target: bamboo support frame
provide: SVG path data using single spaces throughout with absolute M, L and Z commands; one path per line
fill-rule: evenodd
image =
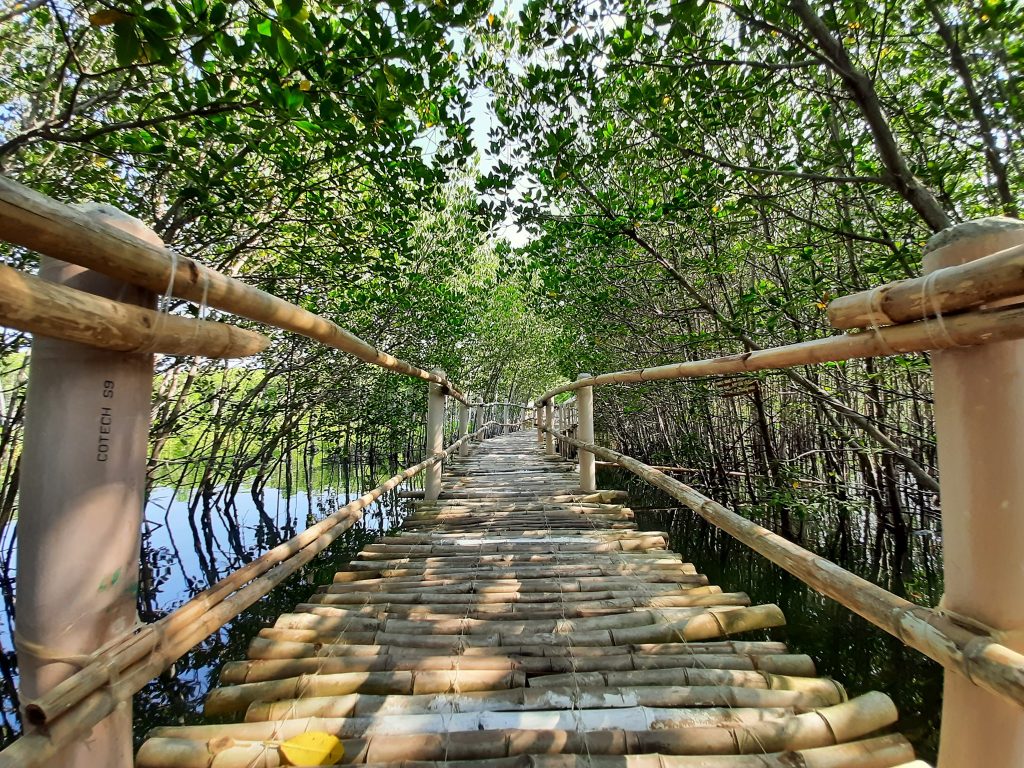
M 0 232 L 7 241 L 162 294 L 168 291 L 174 296 L 209 306 L 314 339 L 366 362 L 410 377 L 423 379 L 441 385 L 456 399 L 466 402 L 465 396 L 448 380 L 381 351 L 329 320 L 203 265 L 193 259 L 175 254 L 168 248 L 152 244 L 91 218 L 73 206 L 62 204 L 0 175 Z
M 269 339 L 261 334 L 222 323 L 182 317 L 120 302 L 61 285 L 0 265 L 0 315 L 5 326 L 35 334 L 109 350 L 124 352 L 154 352 L 172 355 L 193 355 L 214 358 L 236 358 L 259 354 L 269 345 Z
M 916 605 L 792 543 L 721 505 L 688 486 L 630 457 L 609 449 L 562 436 L 566 440 L 630 471 L 684 504 L 706 520 L 729 534 L 821 593 L 831 598 L 948 669 L 958 673 L 979 686 L 1018 706 L 1024 706 L 1024 656 L 997 642 L 988 634 L 959 624 L 940 611 Z
M 382 656 L 353 658 L 333 655 L 334 646 L 297 643 L 287 644 L 264 641 L 263 649 L 269 645 L 279 655 L 272 659 L 253 659 L 228 663 L 221 669 L 220 684 L 225 686 L 266 681 L 309 674 L 326 674 L 399 671 L 406 672 L 449 670 L 521 671 L 529 675 L 551 675 L 578 672 L 623 672 L 708 666 L 717 669 L 765 672 L 782 676 L 813 677 L 816 671 L 810 657 L 797 654 L 765 655 L 694 654 L 665 655 L 617 654 L 608 658 L 598 657 L 579 659 L 563 657 L 525 658 L 498 655 L 461 658 L 456 655 L 417 656 L 413 655 Z
M 27 768 L 47 762 L 66 744 L 85 733 L 182 655 L 269 592 L 286 578 L 311 560 L 358 520 L 360 512 L 381 496 L 458 449 L 462 441 L 452 444 L 446 451 L 405 470 L 287 542 L 276 547 L 214 585 L 159 621 L 146 626 L 99 653 L 79 671 L 35 701 L 26 702 L 25 709 L 29 731 L 0 752 L 0 767 L 16 766 Z M 463 439 L 472 439 L 486 430 L 486 426 Z

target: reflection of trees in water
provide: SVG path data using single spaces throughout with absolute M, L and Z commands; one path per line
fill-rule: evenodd
M 383 463 L 379 452 L 355 453 L 363 446 L 353 437 L 348 444 L 351 455 L 307 447 L 296 462 L 301 471 L 289 470 L 290 462 L 269 458 L 249 467 L 250 476 L 239 479 L 232 470 L 225 485 L 196 487 L 183 499 L 181 482 L 169 489 L 170 499 L 166 504 L 150 504 L 142 534 L 138 607 L 141 621 L 155 621 L 220 579 L 338 509 L 349 500 L 374 487 L 401 464 L 415 463 L 416 458 L 392 453 Z M 393 491 L 365 510 L 363 521 L 341 536 L 326 553 L 179 660 L 173 668 L 142 690 L 135 698 L 136 735 L 140 738 L 155 725 L 201 721 L 202 701 L 224 661 L 244 658 L 249 640 L 278 616 L 309 597 L 315 585 L 326 581 L 366 543 L 401 522 L 405 507 Z M 17 692 L 17 663 L 12 641 L 15 594 L 14 572 L 11 565 L 15 527 L 6 529 L 2 552 L 6 560 L 0 574 L 0 590 L 6 607 L 0 643 L 0 746 L 9 742 L 20 733 Z M 190 476 L 184 470 L 178 478 Z
M 196 492 L 200 502 L 187 505 L 186 517 L 199 574 L 186 574 L 188 594 L 165 594 L 172 568 L 181 568 L 186 560 L 175 546 L 144 549 L 145 560 L 164 573 L 145 580 L 139 606 L 147 605 L 150 622 L 263 552 L 294 536 L 298 531 L 337 511 L 352 497 L 379 484 L 382 473 L 406 459 L 396 456 L 387 469 L 379 467 L 376 461 L 355 455 L 343 462 L 333 461 L 318 474 L 311 471 L 312 451 L 303 466 L 302 493 L 296 493 L 300 484 L 279 463 L 280 474 L 254 476 L 246 494 L 240 484 L 234 484 L 235 495 L 229 499 L 217 490 Z M 140 739 L 149 728 L 161 724 L 202 722 L 202 701 L 224 662 L 244 658 L 250 639 L 282 613 L 308 598 L 315 585 L 326 581 L 366 543 L 400 522 L 405 509 L 393 491 L 365 511 L 363 522 L 343 534 L 327 552 L 178 661 L 172 672 L 150 683 L 136 698 L 136 734 Z

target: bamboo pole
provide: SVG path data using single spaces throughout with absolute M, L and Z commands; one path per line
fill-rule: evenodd
M 406 760 L 490 760 L 516 755 L 572 753 L 579 755 L 619 755 L 651 753 L 719 755 L 754 754 L 828 746 L 860 738 L 896 721 L 897 713 L 891 701 L 884 694 L 870 693 L 844 703 L 788 718 L 783 725 L 770 722 L 745 725 L 672 728 L 661 730 L 531 730 L 511 729 L 486 731 L 486 738 L 477 730 L 437 734 L 387 735 L 345 740 L 345 760 L 352 763 L 395 762 Z M 217 768 L 240 768 L 251 765 L 272 766 L 280 764 L 276 747 L 263 741 L 166 739 L 149 739 L 136 755 L 138 768 L 208 768 L 216 763 Z
M 520 672 L 504 670 L 463 670 L 458 668 L 443 670 L 339 673 L 333 674 L 308 674 L 287 678 L 215 688 L 207 695 L 204 706 L 204 715 L 210 716 L 243 711 L 253 702 L 310 696 L 341 695 L 355 692 L 379 695 L 441 693 L 451 690 L 476 691 L 525 687 L 525 675 Z
M 428 455 L 435 456 L 443 449 L 444 429 L 445 395 L 443 387 L 433 382 L 429 382 L 428 389 L 426 423 L 426 451 Z M 438 499 L 441 489 L 442 462 L 435 462 L 428 467 L 425 479 L 424 498 L 429 501 Z M 444 375 L 442 371 L 433 371 L 436 376 L 443 379 Z
M 470 409 L 468 403 L 462 401 L 458 401 L 458 415 L 459 419 L 458 426 L 458 439 L 465 437 L 469 432 L 470 422 Z M 458 455 L 463 458 L 468 457 L 470 452 L 470 444 L 468 440 L 461 444 Z
M 930 768 L 923 761 L 903 762 L 914 755 L 913 748 L 905 738 L 896 734 L 826 747 L 756 755 L 703 755 L 699 756 L 658 754 L 611 756 L 589 754 L 585 757 L 576 755 L 541 755 L 533 754 L 479 761 L 462 761 L 459 768 L 792 768 L 797 765 L 806 768 Z M 446 761 L 417 761 L 414 768 L 449 768 L 451 764 Z M 363 768 L 392 768 L 388 763 L 366 763 Z
M 584 386 L 577 391 L 579 439 L 587 444 L 595 442 L 594 430 L 593 387 Z M 595 455 L 587 451 L 580 450 L 578 458 L 580 483 L 581 491 L 596 491 Z M 577 379 L 582 380 L 591 378 L 591 374 L 581 373 Z
M 605 659 L 615 656 L 638 654 L 650 656 L 669 655 L 725 654 L 754 656 L 785 655 L 788 650 L 784 643 L 769 641 L 714 640 L 705 642 L 681 642 L 638 644 L 633 647 L 617 646 L 607 647 L 569 647 L 503 646 L 500 653 L 512 657 L 549 658 L 577 660 L 595 657 Z M 319 644 L 304 642 L 278 641 L 255 637 L 249 647 L 254 658 L 259 658 L 265 652 L 272 657 L 279 653 L 291 653 L 292 649 L 329 648 L 330 655 L 351 658 L 385 656 L 427 658 L 436 656 L 438 651 L 434 649 L 372 644 L 347 644 L 329 643 Z M 494 648 L 455 647 L 452 652 L 463 658 L 495 655 Z
M 460 768 L 792 768 L 797 765 L 806 768 L 930 768 L 922 761 L 902 762 L 913 757 L 915 751 L 905 737 L 895 734 L 831 746 L 777 753 L 741 756 L 703 755 L 699 756 L 658 754 L 611 756 L 589 754 L 585 757 L 576 755 L 541 755 L 533 754 L 479 761 L 463 761 Z M 451 765 L 446 761 L 417 761 L 414 768 L 447 768 Z M 386 768 L 383 763 L 367 763 L 364 768 Z
M 147 738 L 168 738 L 203 740 L 216 738 L 246 740 L 290 739 L 308 731 L 327 733 L 343 740 L 381 735 L 431 734 L 466 731 L 523 730 L 604 730 L 610 728 L 634 730 L 676 728 L 749 726 L 758 723 L 787 724 L 795 715 L 790 709 L 775 707 L 753 708 L 729 708 L 719 707 L 697 708 L 636 706 L 614 709 L 596 708 L 588 709 L 568 707 L 546 710 L 492 712 L 424 713 L 335 718 L 313 717 L 301 720 L 291 718 L 278 722 L 256 721 L 226 724 L 157 727 L 147 734 Z
M 452 649 L 460 644 L 464 647 L 547 646 L 587 646 L 608 647 L 625 644 L 642 644 L 716 639 L 741 633 L 785 625 L 785 618 L 778 606 L 769 604 L 750 607 L 732 607 L 709 609 L 685 619 L 645 626 L 577 631 L 569 633 L 551 632 L 524 636 L 518 633 L 498 630 L 482 634 L 427 634 L 422 632 L 408 633 L 377 631 L 346 631 L 342 639 L 345 643 L 391 645 L 400 645 L 408 647 Z M 332 624 L 324 620 L 317 628 L 296 629 L 274 628 L 261 630 L 260 637 L 308 642 L 338 641 L 338 634 L 344 622 Z
M 473 417 L 474 431 L 479 430 L 482 425 L 486 423 L 484 406 L 481 402 L 474 405 L 474 415 Z M 486 433 L 478 439 L 482 442 L 486 437 Z
M 996 638 L 1020 659 L 1024 657 L 1024 570 L 1021 566 L 1024 538 L 1021 507 L 1024 502 L 1024 475 L 1021 471 L 1024 440 L 1024 343 L 1019 342 L 964 349 L 951 349 L 933 354 L 935 417 L 941 487 L 945 588 L 941 607 L 949 616 Z M 947 668 L 943 698 L 943 726 L 940 736 L 939 766 L 976 764 L 999 768 L 1024 765 L 1024 708 L 997 697 Z M 969 270 L 1009 251 L 1024 250 L 1024 222 L 999 217 L 962 224 L 938 234 L 929 241 L 924 258 L 925 280 L 938 279 L 947 271 Z
M 173 355 L 193 355 L 214 358 L 246 357 L 264 351 L 270 340 L 261 334 L 221 323 L 200 320 L 164 313 L 95 295 L 20 272 L 10 267 L 0 265 L 0 320 L 5 326 L 47 337 L 120 352 L 155 352 Z
M 610 686 L 588 687 L 571 685 L 566 687 L 528 688 L 481 692 L 458 692 L 400 697 L 361 694 L 281 700 L 274 702 L 254 702 L 246 711 L 246 722 L 273 721 L 311 717 L 352 717 L 422 713 L 526 711 L 554 709 L 574 700 L 580 708 L 603 708 L 614 709 L 633 706 L 666 707 L 723 707 L 785 707 L 803 711 L 839 704 L 847 698 L 839 686 L 817 692 L 776 689 L 721 686 Z
M 1024 294 L 1024 244 L 1008 243 L 1007 247 L 970 261 L 929 270 L 925 276 L 898 281 L 854 294 L 837 298 L 830 302 L 827 311 L 831 325 L 838 329 L 863 328 L 912 322 L 941 314 L 946 315 Z M 988 226 L 1012 229 L 1018 220 L 1001 217 L 984 219 Z
M 269 592 L 286 578 L 311 560 L 358 520 L 358 513 L 382 495 L 442 458 L 434 456 L 400 473 L 319 523 L 222 580 L 172 613 L 100 653 L 78 672 L 42 696 L 26 703 L 27 730 L 23 736 L 0 752 L 0 766 L 35 766 L 50 760 L 63 746 L 87 733 L 101 720 L 182 655 Z M 454 452 L 460 443 L 454 443 L 445 453 Z M 472 439 L 484 431 L 484 427 L 466 439 Z
M 627 469 L 681 502 L 705 519 L 764 556 L 819 592 L 831 598 L 940 664 L 1018 707 L 1024 706 L 1024 655 L 999 642 L 987 632 L 958 623 L 942 612 L 913 604 L 788 541 L 701 494 L 694 489 L 630 457 L 609 449 L 572 440 L 579 447 L 589 448 L 598 456 Z
M 554 456 L 555 450 L 553 436 L 553 432 L 549 431 L 554 428 L 554 423 L 553 402 L 549 400 L 544 403 L 544 408 L 543 423 L 546 434 L 545 441 L 545 453 L 550 456 Z
M 469 588 L 452 591 L 381 592 L 377 593 L 357 590 L 340 593 L 333 592 L 333 585 L 320 594 L 328 604 L 336 605 L 391 604 L 400 605 L 452 604 L 480 606 L 497 604 L 510 606 L 509 610 L 515 610 L 517 606 L 527 607 L 532 604 L 548 602 L 546 593 L 515 592 L 489 593 L 472 593 Z M 629 580 L 625 583 L 609 584 L 604 589 L 563 591 L 560 595 L 560 601 L 568 605 L 635 597 L 635 580 Z M 721 587 L 703 584 L 696 586 L 658 585 L 659 588 L 644 587 L 651 595 L 640 599 L 658 600 L 690 597 L 721 593 Z
M 414 672 L 458 669 L 468 671 L 520 671 L 532 676 L 595 672 L 628 672 L 646 670 L 674 670 L 690 668 L 754 671 L 793 677 L 813 677 L 816 671 L 810 657 L 799 655 L 764 655 L 750 656 L 699 654 L 661 655 L 626 654 L 578 659 L 568 657 L 520 658 L 499 655 L 466 657 L 448 654 L 429 656 L 404 655 L 351 658 L 331 655 L 329 644 L 316 649 L 314 644 L 295 643 L 288 646 L 293 654 L 309 653 L 305 655 L 280 656 L 272 659 L 254 659 L 228 663 L 221 670 L 219 681 L 222 686 L 261 682 L 312 674 L 322 675 L 344 673 L 388 672 L 393 671 Z
M 327 319 L 173 252 L 164 246 L 151 243 L 91 218 L 75 206 L 65 205 L 0 176 L 0 235 L 7 241 L 162 294 L 170 289 L 172 295 L 309 337 L 354 356 L 363 361 L 410 377 L 424 379 L 443 386 L 455 398 L 465 402 L 465 397 L 447 380 L 381 351 Z
M 986 344 L 1024 338 L 1024 308 L 1011 307 L 982 311 L 974 311 L 939 319 L 930 319 L 902 325 L 885 327 L 735 355 L 601 374 L 584 382 L 576 381 L 551 389 L 540 396 L 539 401 L 547 403 L 557 394 L 578 389 L 584 386 L 600 386 L 751 372 L 860 358 L 876 357 Z

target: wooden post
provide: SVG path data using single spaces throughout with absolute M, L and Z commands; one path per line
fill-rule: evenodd
M 576 391 L 577 397 L 578 425 L 577 439 L 586 443 L 594 443 L 593 400 L 593 387 L 582 387 Z M 588 451 L 578 450 L 578 456 L 581 490 L 585 492 L 591 492 L 596 490 L 596 473 L 595 456 Z M 590 373 L 582 373 L 576 378 L 581 379 L 592 378 Z
M 551 400 L 544 402 L 544 426 L 548 429 L 553 429 L 554 425 L 553 404 Z M 549 455 L 554 455 L 555 451 L 554 438 L 550 432 L 545 432 L 545 452 Z
M 460 439 L 466 436 L 469 431 L 470 413 L 469 406 L 459 400 L 458 405 L 459 422 L 458 429 L 458 438 Z M 470 441 L 465 441 L 459 448 L 459 457 L 465 457 L 469 455 Z
M 426 447 L 427 457 L 443 452 L 445 403 L 446 397 L 442 386 L 432 382 L 428 386 L 428 392 L 426 426 Z M 442 463 L 438 462 L 427 469 L 425 479 L 425 500 L 437 500 L 441 490 Z M 443 371 L 432 371 L 444 377 Z
M 137 624 L 136 604 L 153 370 L 153 354 L 115 352 L 37 336 L 32 343 L 18 522 L 18 610 L 15 636 L 22 701 L 34 700 L 79 669 L 72 658 L 89 654 Z M 63 752 L 53 763 L 68 767 L 106 766 L 127 768 L 133 764 L 132 710 L 126 703 Z M 40 260 L 40 275 L 47 280 L 131 304 L 152 307 L 153 293 L 46 256 Z M 137 220 L 110 207 L 91 204 L 80 209 L 155 245 L 162 244 L 158 237 Z
M 545 441 L 543 429 L 543 406 L 541 402 L 535 401 L 533 408 L 533 417 L 536 430 L 536 441 L 538 446 L 543 446 Z
M 934 351 L 932 358 L 943 530 L 945 593 L 941 607 L 956 616 L 980 623 L 1004 635 L 1001 642 L 1016 651 L 1024 652 L 1024 517 L 1024 471 L 1024 341 L 1006 341 L 994 344 Z M 1024 765 L 1024 710 L 981 689 L 959 674 L 945 671 L 939 762 L 941 768 L 977 765 L 989 768 L 1009 768 Z M 991 218 L 959 225 L 933 236 L 926 249 L 924 272 L 930 274 L 944 267 L 962 264 L 1024 242 L 1024 222 L 1003 218 Z

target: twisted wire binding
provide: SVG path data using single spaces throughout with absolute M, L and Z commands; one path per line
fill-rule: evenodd
M 167 286 L 163 295 L 157 301 L 156 318 L 150 334 L 150 341 L 135 351 L 140 354 L 150 354 L 155 351 L 159 334 L 166 322 L 165 318 L 169 311 L 170 303 L 173 296 L 173 290 L 175 282 L 179 256 L 175 249 L 167 248 L 171 255 L 171 266 Z

